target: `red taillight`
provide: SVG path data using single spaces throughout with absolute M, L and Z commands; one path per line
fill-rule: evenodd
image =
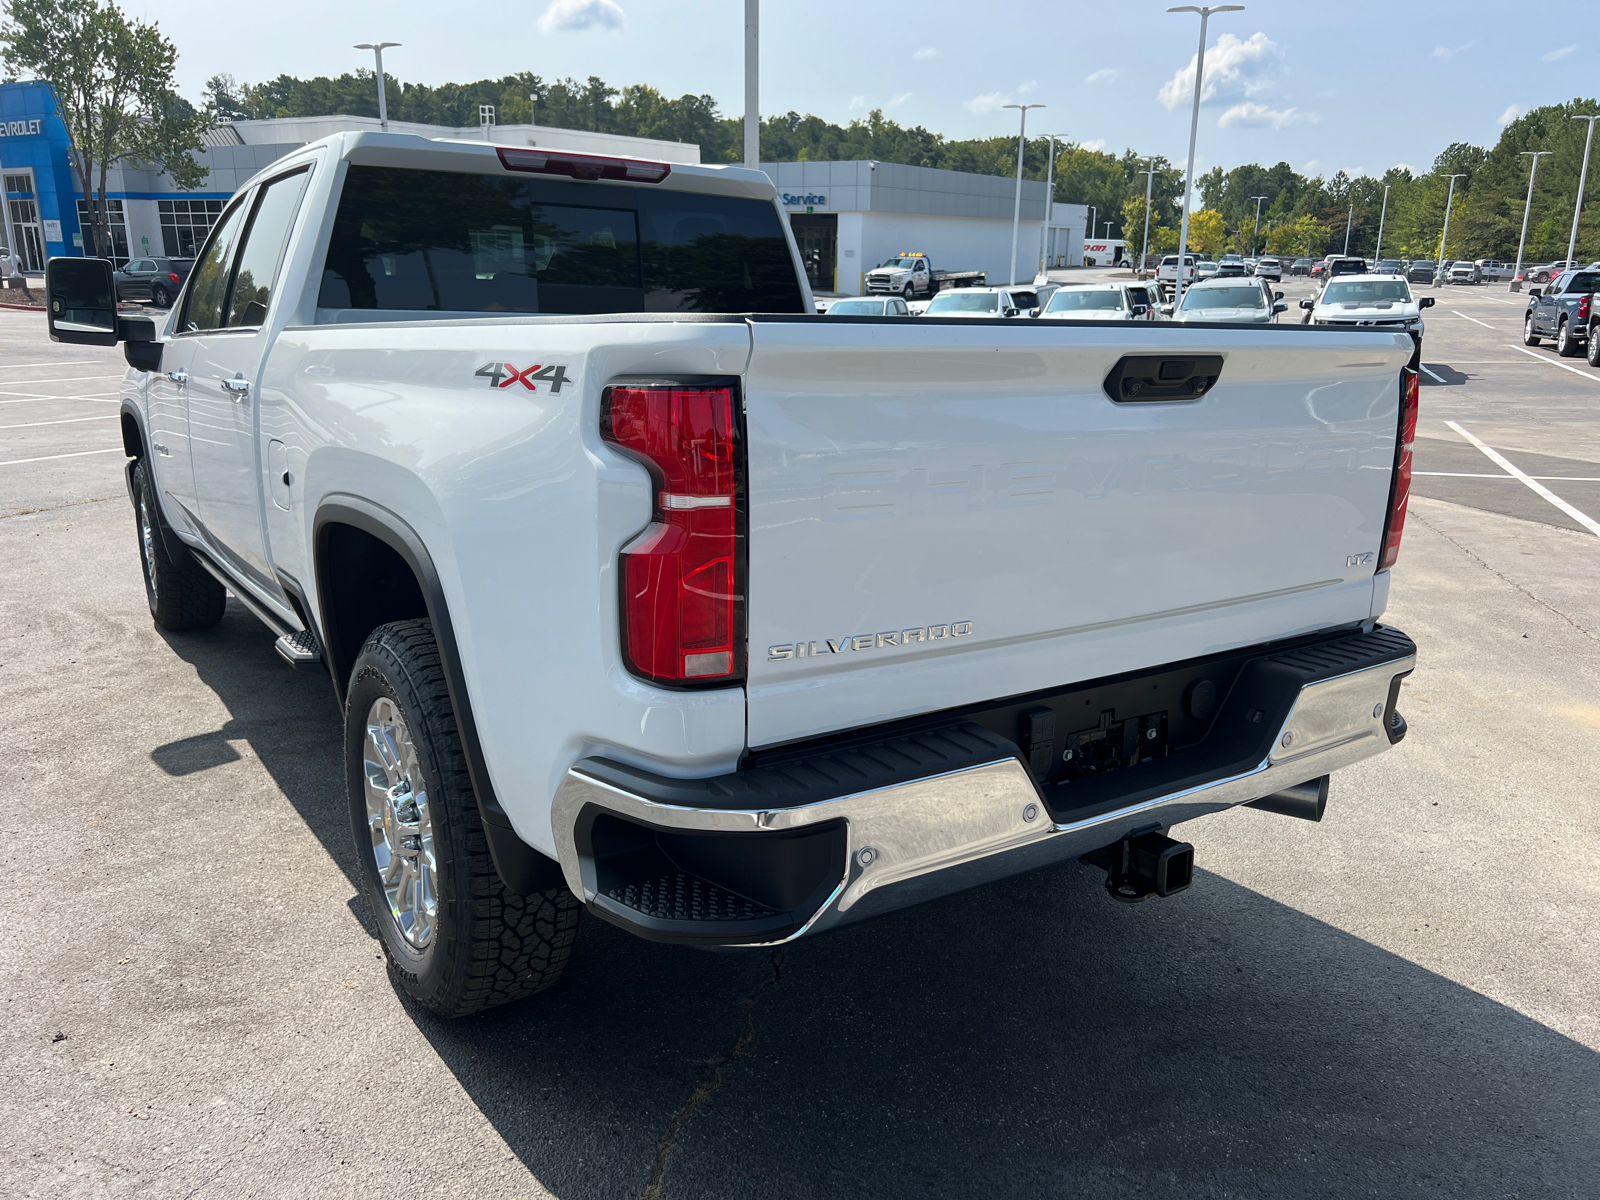
M 169 280 L 175 285 L 180 284 L 180 277 L 174 272 L 169 272 L 168 275 Z
M 648 463 L 656 489 L 654 522 L 622 557 L 624 645 L 628 661 L 637 673 L 661 681 L 729 681 L 742 675 L 742 566 L 738 546 L 738 455 L 733 399 L 731 389 L 667 386 L 615 387 L 606 390 L 602 421 L 603 436 Z
M 626 182 L 660 183 L 670 174 L 671 167 L 669 163 L 576 153 L 558 152 L 529 148 L 497 147 L 497 153 L 504 168 L 512 171 L 563 175 L 574 179 L 585 180 L 603 179 Z
M 1413 448 L 1419 414 L 1419 374 L 1408 369 L 1404 374 L 1400 420 L 1399 445 L 1380 570 L 1392 567 L 1397 560 L 1405 521 L 1412 475 Z
M 1583 320 L 1587 320 L 1590 315 L 1592 295 L 1586 294 L 1580 298 L 1577 310 L 1577 317 Z

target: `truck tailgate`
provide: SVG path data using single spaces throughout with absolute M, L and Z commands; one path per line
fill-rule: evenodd
M 748 741 L 754 747 L 1128 671 L 1365 619 L 1374 613 L 1375 581 L 1395 459 L 1401 372 L 1414 350 L 1407 334 L 1286 328 L 1210 328 L 1165 324 L 1127 328 L 925 320 L 892 322 L 756 319 L 744 390 L 749 474 Z M 1127 355 L 1221 355 L 1220 378 L 1199 400 L 1114 403 L 1101 385 Z

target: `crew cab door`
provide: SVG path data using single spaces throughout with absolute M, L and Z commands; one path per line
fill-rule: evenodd
M 1542 290 L 1542 294 L 1534 300 L 1534 327 L 1537 332 L 1555 335 L 1560 305 L 1557 297 L 1565 285 L 1567 277 L 1564 273 L 1551 280 L 1547 287 Z
M 198 515 L 206 540 L 231 568 L 271 598 L 282 595 L 267 554 L 256 434 L 258 378 L 271 340 L 267 326 L 284 249 L 310 170 L 305 166 L 261 185 L 234 207 L 230 228 L 214 241 L 189 291 L 175 342 L 182 345 Z
M 748 735 L 753 748 L 1111 675 L 1369 619 L 1395 461 L 1401 373 L 1414 350 L 1409 335 L 1371 331 L 1219 329 L 1174 324 L 1092 327 L 1053 322 L 976 321 L 846 325 L 756 320 L 744 394 L 748 471 Z M 1194 365 L 1204 354 L 1222 359 L 1215 385 L 1197 398 L 1174 390 L 1140 401 L 1105 380 L 1127 355 Z

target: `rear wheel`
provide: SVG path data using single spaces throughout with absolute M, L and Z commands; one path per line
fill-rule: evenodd
M 151 301 L 154 306 L 161 309 L 169 309 L 171 302 L 171 294 L 164 285 L 154 285 L 151 291 Z
M 1525 316 L 1523 336 L 1523 343 L 1527 346 L 1538 346 L 1542 340 L 1535 331 L 1532 313 L 1530 312 Z
M 1586 344 L 1586 361 L 1592 367 L 1600 367 L 1600 332 L 1591 325 Z
M 1556 344 L 1557 354 L 1562 357 L 1574 357 L 1579 353 L 1580 345 L 1571 334 L 1569 321 L 1563 317 L 1558 326 Z
M 447 1017 L 463 1016 L 531 995 L 555 983 L 567 964 L 577 932 L 579 904 L 565 886 L 524 897 L 506 890 L 492 862 L 430 622 L 415 620 L 382 625 L 367 638 L 353 668 L 347 700 L 345 742 L 350 810 L 364 888 L 393 978 L 428 1010 Z
M 216 625 L 225 613 L 226 592 L 222 585 L 186 553 L 181 562 L 168 555 L 168 537 L 148 466 L 141 459 L 132 469 L 136 524 L 148 606 L 157 628 L 173 632 L 206 628 Z

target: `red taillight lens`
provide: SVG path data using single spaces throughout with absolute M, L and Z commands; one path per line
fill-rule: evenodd
M 1592 295 L 1583 295 L 1579 301 L 1577 311 L 1577 317 L 1583 320 L 1587 320 L 1590 315 Z
M 1406 516 L 1412 476 L 1413 449 L 1419 413 L 1419 374 L 1408 369 L 1404 375 L 1397 461 L 1380 570 L 1392 567 L 1397 560 Z
M 497 154 L 504 168 L 512 171 L 561 175 L 580 180 L 609 180 L 627 182 L 660 183 L 670 174 L 671 167 L 669 163 L 584 154 L 497 146 Z
M 728 389 L 666 386 L 607 388 L 602 423 L 604 437 L 648 463 L 657 488 L 655 522 L 622 558 L 624 650 L 634 671 L 661 681 L 730 681 L 742 674 L 742 586 L 738 534 L 738 455 L 732 391 Z
M 175 285 L 180 284 L 180 277 L 174 272 L 169 272 L 168 275 L 169 280 Z

